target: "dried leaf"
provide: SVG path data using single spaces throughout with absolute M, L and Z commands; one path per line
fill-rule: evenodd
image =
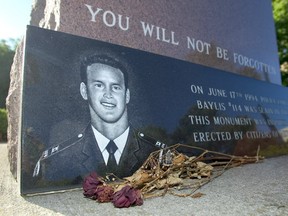
M 166 185 L 167 187 L 167 179 L 160 179 L 158 180 L 157 180 L 155 184 L 157 189 L 161 189 L 165 188 Z
M 197 167 L 200 168 L 199 175 L 203 177 L 210 177 L 211 175 L 211 171 L 213 170 L 213 166 L 207 164 L 203 162 L 197 162 Z
M 183 180 L 180 178 L 174 175 L 169 175 L 167 179 L 167 184 L 170 186 L 174 186 L 179 185 L 183 183 Z
M 155 184 L 156 184 L 156 188 L 158 189 L 162 189 L 168 187 L 166 186 L 170 187 L 182 184 L 183 182 L 183 180 L 179 177 L 180 173 L 181 172 L 176 172 L 178 173 L 172 173 L 165 178 L 157 180 Z
M 187 156 L 184 155 L 184 154 L 181 154 L 177 155 L 177 156 L 173 158 L 173 165 L 176 165 L 181 164 L 187 160 Z
M 152 177 L 150 173 L 149 175 L 149 172 L 145 170 L 141 170 L 141 169 L 139 170 L 132 175 L 132 176 L 124 178 L 126 180 L 130 182 L 133 186 L 134 187 L 140 187 L 144 185 L 146 183 L 152 180 Z
M 187 172 L 187 173 L 190 179 L 191 178 L 198 178 L 198 173 L 194 172 Z
M 124 183 L 116 185 L 112 188 L 114 188 L 114 192 L 118 192 L 119 191 L 126 186 L 127 186 L 127 183 L 123 182 Z
M 192 156 L 190 157 L 189 157 L 188 161 L 190 162 L 195 160 L 196 158 L 196 156 Z
M 202 168 L 206 166 L 207 166 L 207 164 L 203 162 L 199 161 L 200 162 L 196 162 L 198 168 Z

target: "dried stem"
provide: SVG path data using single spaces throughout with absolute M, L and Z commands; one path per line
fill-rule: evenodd
M 252 157 L 246 156 L 236 156 L 208 150 L 198 147 L 180 144 L 177 144 L 165 149 L 153 152 L 143 164 L 141 168 L 131 176 L 126 179 L 125 184 L 130 183 L 131 185 L 135 185 L 140 188 L 144 198 L 147 198 L 163 196 L 167 193 L 177 196 L 183 197 L 187 197 L 192 195 L 200 188 L 223 174 L 227 169 L 249 163 L 255 163 L 264 159 L 263 157 L 259 156 L 260 147 L 258 146 L 257 155 Z M 203 152 L 197 156 L 188 156 L 183 154 L 178 151 L 180 147 L 186 149 L 201 151 Z M 180 193 L 181 190 L 191 189 L 188 193 Z M 164 163 L 163 160 L 172 157 L 172 160 Z M 159 155 L 161 151 L 162 157 L 162 161 L 159 161 Z M 182 156 L 180 162 L 176 160 L 179 156 Z M 157 192 L 156 189 L 162 189 L 161 192 Z M 189 182 L 184 184 L 184 180 Z M 139 179 L 141 179 L 141 184 L 139 183 Z

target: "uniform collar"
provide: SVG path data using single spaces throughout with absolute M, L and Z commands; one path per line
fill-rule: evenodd
M 106 147 L 110 140 L 102 134 L 95 128 L 91 125 L 92 126 L 92 130 L 99 148 L 103 156 L 105 163 L 107 163 L 109 154 L 108 153 L 106 150 Z M 115 157 L 118 164 L 120 160 L 120 158 L 127 142 L 130 127 L 128 127 L 122 134 L 115 139 L 113 140 L 117 147 L 118 148 L 116 152 L 115 153 Z

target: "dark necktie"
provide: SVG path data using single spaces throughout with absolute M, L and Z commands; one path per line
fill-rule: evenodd
M 118 148 L 117 147 L 113 140 L 111 140 L 106 147 L 107 152 L 108 150 L 109 156 L 107 166 L 108 170 L 113 173 L 116 172 L 117 165 L 116 160 L 114 154 Z

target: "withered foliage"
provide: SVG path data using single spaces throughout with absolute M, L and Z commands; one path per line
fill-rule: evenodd
M 263 160 L 263 157 L 257 155 L 253 157 L 243 156 L 236 156 L 208 150 L 196 147 L 180 144 L 175 145 L 152 153 L 145 162 L 140 169 L 139 169 L 131 176 L 125 178 L 120 181 L 111 182 L 116 191 L 126 185 L 129 185 L 135 188 L 140 189 L 144 198 L 159 196 L 163 196 L 167 193 L 183 197 L 189 196 L 193 196 L 194 192 L 204 185 L 222 174 L 226 169 L 249 163 L 254 163 Z M 198 152 L 197 156 L 189 155 L 194 152 Z

